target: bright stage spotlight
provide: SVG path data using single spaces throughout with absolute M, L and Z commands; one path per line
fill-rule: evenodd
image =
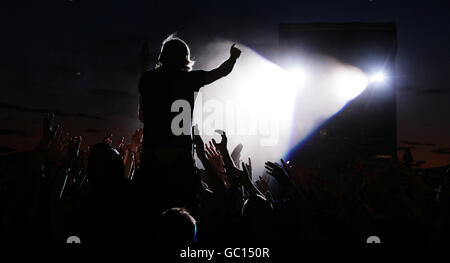
M 333 86 L 337 97 L 343 99 L 341 100 L 349 101 L 353 99 L 363 92 L 367 86 L 369 82 L 365 74 L 358 70 L 351 67 L 344 67 L 346 68 L 341 68 L 337 70 L 334 74 L 333 82 Z
M 228 76 L 203 88 L 196 100 L 193 117 L 193 122 L 199 125 L 203 140 L 207 142 L 213 138 L 220 139 L 214 130 L 219 129 L 227 131 L 229 151 L 239 144 L 243 145 L 241 160 L 246 160 L 251 156 L 254 174 L 261 174 L 265 171 L 264 162 L 268 160 L 278 160 L 284 156 L 288 158 L 290 151 L 302 143 L 313 132 L 331 117 L 340 111 L 352 100 L 364 91 L 369 82 L 369 78 L 360 69 L 326 57 L 313 56 L 297 59 L 277 60 L 283 67 L 269 60 L 245 45 L 237 45 L 242 50 L 242 54 L 232 73 Z M 204 69 L 210 69 L 216 67 L 229 56 L 228 51 L 232 43 L 227 41 L 218 41 L 207 46 L 197 58 L 208 63 L 201 65 Z M 197 164 L 201 166 L 200 162 L 197 158 Z
M 291 83 L 297 87 L 303 87 L 306 82 L 307 78 L 306 74 L 304 70 L 298 67 L 293 67 L 295 68 L 289 69 L 287 71 L 287 77 Z
M 379 72 L 378 72 L 370 76 L 369 81 L 371 83 L 384 83 L 386 79 L 386 76 L 383 71 L 382 73 L 381 71 Z

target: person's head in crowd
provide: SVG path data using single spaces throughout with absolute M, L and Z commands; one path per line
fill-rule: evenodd
M 159 240 L 164 243 L 178 244 L 181 245 L 197 241 L 196 240 L 197 232 L 197 222 L 189 212 L 186 208 L 175 207 L 166 210 L 162 213 L 160 218 L 160 222 L 157 226 L 157 236 Z
M 96 187 L 107 187 L 117 185 L 123 178 L 123 173 L 124 167 L 123 160 L 119 152 L 106 143 L 98 143 L 92 147 L 88 160 L 87 171 L 87 175 L 89 182 L 93 184 Z
M 271 203 L 264 197 L 260 195 L 256 195 L 251 197 L 246 200 L 243 206 L 241 216 L 242 221 L 243 225 L 248 232 L 262 242 L 266 240 L 271 238 L 270 230 L 273 223 L 273 207 Z
M 188 45 L 181 39 L 172 34 L 163 41 L 160 53 L 158 59 L 157 67 L 161 67 L 180 70 L 186 71 L 190 71 L 194 63 L 190 57 L 190 50 Z
M 243 206 L 242 211 L 242 217 L 246 219 L 250 219 L 269 216 L 271 215 L 273 211 L 273 206 L 264 196 L 258 195 L 250 197 L 246 200 Z

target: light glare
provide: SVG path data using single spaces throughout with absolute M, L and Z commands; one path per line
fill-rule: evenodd
M 336 91 L 338 97 L 344 100 L 349 101 L 353 99 L 363 92 L 368 84 L 367 76 L 359 71 L 355 70 L 351 68 L 343 68 L 335 73 L 334 80 L 334 87 Z
M 287 77 L 291 83 L 292 84 L 297 87 L 301 87 L 304 86 L 305 83 L 307 78 L 305 72 L 300 68 L 292 68 L 294 69 L 289 69 L 287 72 Z
M 373 83 L 384 83 L 386 78 L 385 74 L 383 72 L 379 72 L 375 74 L 373 74 L 370 78 L 370 82 Z
M 198 123 L 204 141 L 206 142 L 217 136 L 214 130 L 219 129 L 227 131 L 229 151 L 239 144 L 244 145 L 241 155 L 242 160 L 246 160 L 249 156 L 254 164 L 253 170 L 254 174 L 260 174 L 264 172 L 264 162 L 268 160 L 276 160 L 283 156 L 288 156 L 291 150 L 301 143 L 318 127 L 344 108 L 353 99 L 363 92 L 369 82 L 369 77 L 356 67 L 344 64 L 334 59 L 315 56 L 308 57 L 294 61 L 291 59 L 284 62 L 282 67 L 270 61 L 244 45 L 238 45 L 242 49 L 242 54 L 232 73 L 228 76 L 201 89 L 202 96 L 197 96 L 193 117 L 193 123 Z M 207 45 L 198 61 L 209 61 L 202 67 L 209 69 L 216 67 L 226 58 L 231 42 L 218 42 Z

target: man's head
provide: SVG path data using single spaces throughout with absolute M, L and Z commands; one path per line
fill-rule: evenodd
M 157 66 L 162 67 L 182 70 L 189 71 L 191 70 L 194 63 L 190 58 L 190 50 L 188 46 L 184 41 L 177 37 L 172 34 L 164 40 L 162 45 L 160 54 L 158 58 L 158 62 Z

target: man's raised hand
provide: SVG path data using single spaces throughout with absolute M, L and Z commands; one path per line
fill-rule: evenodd
M 235 47 L 236 44 L 233 44 L 230 49 L 230 58 L 233 59 L 238 59 L 240 57 L 241 51 L 239 48 Z

